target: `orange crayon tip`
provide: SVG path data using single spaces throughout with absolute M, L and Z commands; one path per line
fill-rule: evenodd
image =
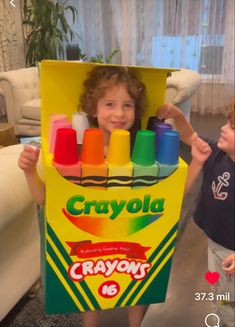
M 81 156 L 81 162 L 85 164 L 92 165 L 100 165 L 104 163 L 104 135 L 102 130 L 95 128 L 89 128 L 85 130 L 82 147 Z

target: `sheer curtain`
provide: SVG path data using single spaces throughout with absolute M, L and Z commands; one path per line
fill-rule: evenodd
M 206 27 L 210 29 L 213 23 L 213 30 L 208 32 L 213 36 L 213 40 L 211 53 L 208 53 L 208 58 L 204 58 L 212 68 L 213 73 L 209 75 L 203 75 L 204 77 L 203 82 L 194 97 L 192 110 L 197 111 L 203 114 L 208 112 L 213 114 L 224 113 L 224 107 L 234 93 L 234 0 L 229 0 L 225 1 L 209 1 L 210 8 L 209 6 L 210 12 L 214 14 L 210 19 L 210 25 Z M 218 38 L 219 31 L 223 36 L 222 43 L 219 43 Z M 223 10 L 221 10 L 221 2 L 223 5 Z M 218 26 L 214 26 L 217 22 Z M 222 47 L 224 51 L 220 51 Z
M 140 65 L 162 67 L 187 68 L 199 71 L 202 77 L 202 85 L 194 96 L 192 110 L 202 114 L 210 112 L 214 114 L 223 112 L 224 104 L 233 93 L 234 83 L 234 0 L 98 0 L 73 0 L 78 6 L 78 19 L 74 28 L 79 35 L 77 42 L 84 53 L 89 57 L 101 53 L 105 56 L 111 53 L 112 49 L 119 49 L 118 54 L 113 58 L 113 62 L 129 65 Z
M 1 0 L 0 3 L 0 72 L 20 68 L 25 66 L 24 47 L 23 41 L 22 20 L 20 4 L 20 0 L 17 4 L 15 1 L 16 7 L 13 7 L 8 0 Z
M 21 11 L 19 2 L 17 3 L 15 8 L 11 5 L 9 0 L 1 0 L 0 3 L 0 72 L 2 72 L 15 69 L 20 68 L 25 66 L 24 47 L 23 42 L 22 26 L 22 22 Z M 0 89 L 0 117 L 6 114 L 4 106 L 4 100 Z

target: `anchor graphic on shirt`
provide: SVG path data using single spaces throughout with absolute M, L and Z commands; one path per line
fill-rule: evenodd
M 228 194 L 228 192 L 221 192 L 221 189 L 223 186 L 228 187 L 229 185 L 228 181 L 230 178 L 230 174 L 229 172 L 225 172 L 221 175 L 223 176 L 218 176 L 218 181 L 219 181 L 217 185 L 216 185 L 214 180 L 212 183 L 212 188 L 213 194 L 215 199 L 221 200 L 225 200 L 227 198 Z

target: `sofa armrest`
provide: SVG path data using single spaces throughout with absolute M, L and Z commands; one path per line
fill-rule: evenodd
M 20 153 L 23 149 L 23 145 L 20 144 L 12 146 L 4 147 L 0 150 L 0 182 L 0 194 L 5 195 L 0 198 L 0 211 L 1 215 L 0 224 L 0 231 L 8 224 L 12 217 L 16 217 L 22 213 L 25 206 L 30 206 L 33 202 L 33 198 L 29 191 L 23 171 L 18 167 L 17 162 Z
M 23 173 L 17 165 L 19 154 L 22 151 L 23 145 L 19 144 L 6 147 L 0 149 L 0 218 L 0 278 L 1 282 L 0 293 L 0 322 L 40 276 L 40 238 L 36 205 L 30 193 Z
M 175 105 L 179 104 L 187 99 L 192 96 L 199 86 L 201 82 L 201 79 L 200 74 L 195 71 L 190 70 L 186 69 L 182 69 L 179 71 L 173 72 L 171 76 L 167 78 L 167 84 L 166 99 L 165 97 L 166 102 L 169 102 Z
M 5 72 L 0 73 L 0 87 L 4 96 L 5 100 L 6 111 L 8 122 L 13 124 L 15 126 L 18 120 L 22 118 L 21 109 L 23 104 L 33 99 L 40 98 L 39 79 L 39 73 L 37 67 L 29 67 L 31 68 L 26 68 Z
M 175 105 L 182 110 L 187 120 L 189 121 L 190 116 L 192 96 L 198 88 L 201 82 L 200 74 L 195 71 L 190 70 L 186 69 L 181 69 L 181 70 L 173 72 L 170 77 L 167 78 L 166 92 L 165 99 L 165 103 L 171 103 Z

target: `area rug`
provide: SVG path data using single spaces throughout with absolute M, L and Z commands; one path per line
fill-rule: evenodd
M 0 322 L 0 326 L 3 327 L 57 327 L 63 326 L 64 327 L 82 327 L 82 315 L 78 313 L 74 314 L 62 315 L 44 315 L 42 290 L 43 289 L 39 288 L 33 297 L 28 294 L 25 295 L 12 310 L 4 319 L 4 320 Z

